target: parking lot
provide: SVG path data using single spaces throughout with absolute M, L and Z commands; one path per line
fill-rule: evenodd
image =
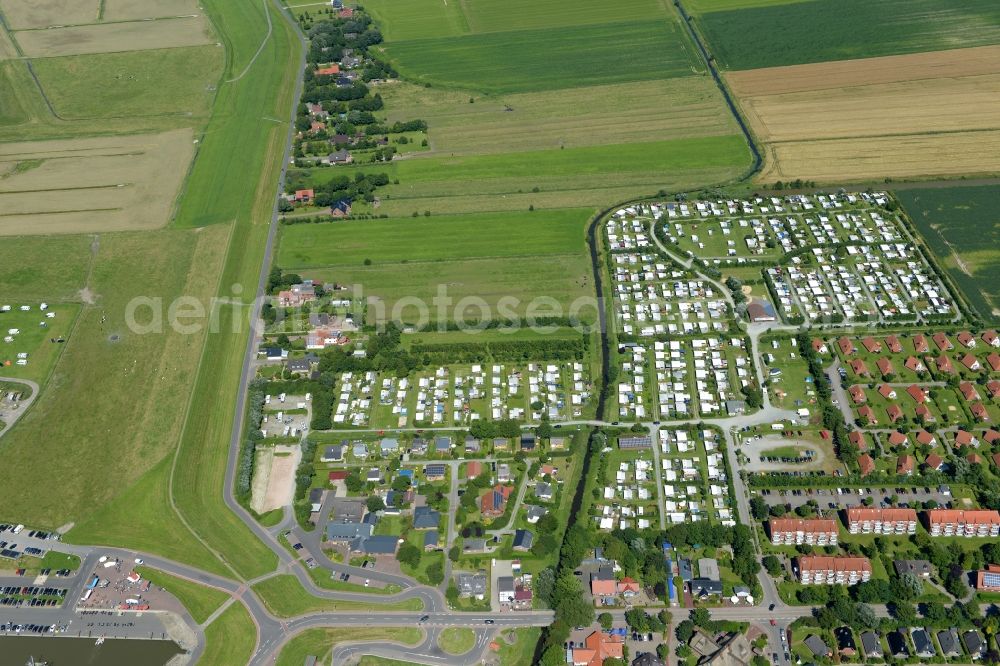
M 904 507 L 914 502 L 936 501 L 942 508 L 950 508 L 952 500 L 951 492 L 944 487 L 940 488 L 909 486 L 905 487 L 873 488 L 854 489 L 848 488 L 795 489 L 779 490 L 760 490 L 760 494 L 770 506 L 787 505 L 792 509 L 805 504 L 811 500 L 815 500 L 821 509 L 837 509 L 860 505 L 864 499 L 871 498 L 875 506 L 889 506 L 888 499 L 894 495 L 897 497 L 897 506 Z

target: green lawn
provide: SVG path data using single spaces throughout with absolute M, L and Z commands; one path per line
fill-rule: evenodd
M 252 655 L 256 640 L 256 628 L 250 615 L 242 604 L 234 603 L 215 620 L 205 631 L 206 646 L 199 662 L 216 666 L 244 666 Z
M 536 627 L 530 627 L 504 631 L 497 640 L 501 646 L 499 653 L 500 662 L 501 666 L 517 666 L 530 663 L 533 657 L 535 648 L 540 637 L 541 629 Z
M 300 666 L 308 656 L 316 656 L 321 663 L 327 661 L 332 648 L 339 643 L 358 641 L 376 642 L 381 641 L 400 643 L 412 646 L 422 641 L 423 631 L 415 627 L 360 627 L 349 627 L 309 629 L 298 634 L 284 645 L 276 661 L 277 666 Z
M 67 339 L 80 308 L 76 304 L 48 304 L 47 310 L 42 311 L 38 302 L 20 300 L 0 301 L 0 305 L 10 305 L 12 310 L 0 313 L 0 374 L 9 378 L 33 380 L 40 383 L 44 383 L 65 345 L 54 340 Z M 27 306 L 31 308 L 28 312 L 20 311 L 20 306 Z M 18 360 L 27 360 L 27 365 L 17 365 Z M 28 354 L 27 359 L 20 359 L 18 354 Z M 12 329 L 19 330 L 17 334 L 8 335 Z M 3 341 L 11 336 L 12 342 Z
M 290 573 L 271 577 L 252 586 L 253 590 L 272 613 L 280 617 L 292 617 L 312 612 L 340 610 L 405 610 L 416 611 L 424 609 L 420 599 L 409 599 L 398 602 L 384 602 L 375 595 L 370 603 L 338 601 L 313 597 Z
M 163 588 L 176 597 L 188 611 L 196 623 L 202 623 L 229 598 L 228 594 L 220 590 L 198 584 L 188 580 L 176 577 L 148 567 L 137 567 L 136 571 L 144 578 L 150 581 L 153 585 Z
M 468 652 L 475 645 L 476 637 L 475 633 L 472 629 L 461 627 L 451 627 L 443 629 L 439 636 L 438 643 L 441 649 L 450 654 L 458 655 Z
M 738 70 L 969 47 L 1000 43 L 1000 6 L 993 0 L 955 0 L 945 3 L 933 0 L 809 0 L 702 14 L 697 20 L 710 48 L 720 65 L 727 69 Z
M 92 238 L 84 236 L 20 236 L 4 238 L 0 244 L 0 300 L 13 299 L 28 301 L 78 301 L 78 291 L 85 286 L 91 255 L 90 249 Z
M 50 569 L 54 571 L 60 569 L 68 569 L 74 571 L 80 567 L 81 562 L 78 556 L 50 550 L 41 558 L 27 556 L 23 556 L 17 560 L 17 566 L 26 570 L 30 573 L 36 573 L 43 569 Z
M 937 257 L 939 262 L 979 314 L 986 319 L 995 321 L 1000 311 L 1000 250 L 1000 186 L 957 187 L 902 190 L 895 193 L 911 219 Z
M 362 265 L 366 258 L 383 264 L 402 261 L 429 262 L 495 257 L 581 253 L 585 251 L 584 226 L 590 214 L 589 210 L 565 210 L 561 211 L 494 213 L 457 216 L 443 216 L 319 224 L 300 224 L 284 227 L 276 262 L 285 270 L 319 266 Z
M 223 61 L 222 52 L 214 44 L 205 46 L 37 59 L 33 65 L 47 96 L 61 117 L 68 119 L 161 116 L 181 116 L 187 119 L 208 119 Z M 101 91 L 100 95 L 93 95 L 95 89 Z
M 579 86 L 660 79 L 687 75 L 702 69 L 693 48 L 678 22 L 667 18 L 659 21 L 635 20 L 623 15 L 624 21 L 593 25 L 563 26 L 393 42 L 385 44 L 385 52 L 401 74 L 414 81 L 483 92 L 504 93 L 573 88 Z

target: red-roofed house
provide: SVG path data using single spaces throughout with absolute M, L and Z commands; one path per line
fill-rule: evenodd
M 987 330 L 981 335 L 981 339 L 988 345 L 995 347 L 1000 347 L 1000 337 L 995 330 Z
M 875 464 L 871 456 L 866 453 L 859 455 L 857 460 L 861 476 L 866 476 L 875 471 Z
M 1000 372 L 1000 355 L 994 352 L 989 355 L 986 359 L 990 367 L 993 372 Z
M 882 344 L 871 336 L 867 336 L 861 339 L 861 343 L 869 353 L 880 353 L 882 349 Z
M 978 359 L 974 355 L 967 353 L 961 359 L 961 363 L 967 368 L 972 371 L 978 371 L 982 367 Z
M 856 446 L 859 452 L 863 452 L 868 450 L 868 445 L 862 432 L 853 429 L 848 436 L 849 441 Z
M 925 336 L 921 334 L 918 334 L 913 337 L 913 341 L 914 349 L 916 353 L 927 353 L 929 350 L 929 346 Z
M 328 477 L 329 482 L 332 483 L 339 481 L 345 481 L 348 476 L 349 472 L 346 470 L 335 470 L 329 472 Z
M 821 339 L 817 338 L 813 338 L 811 341 L 812 349 L 818 354 L 828 354 L 829 349 L 826 343 Z
M 870 373 L 865 362 L 861 359 L 855 359 L 850 362 L 850 365 L 854 373 L 859 376 L 869 376 Z
M 849 338 L 845 337 L 838 338 L 837 344 L 842 354 L 846 356 L 853 355 L 857 350 L 853 343 Z
M 908 444 L 908 436 L 898 431 L 892 431 L 889 435 L 887 439 L 888 443 L 892 446 L 897 446 L 904 445 Z
M 919 404 L 924 404 L 927 400 L 927 395 L 924 389 L 915 384 L 912 384 L 905 390 L 912 399 Z
M 890 421 L 894 423 L 904 418 L 903 410 L 897 405 L 893 404 L 888 407 L 886 411 Z
M 996 430 L 991 428 L 984 433 L 983 438 L 984 441 L 992 445 L 1000 438 L 1000 433 Z
M 877 418 L 873 410 L 867 405 L 863 405 L 859 410 L 859 417 L 870 425 L 876 425 L 878 422 Z
M 897 396 L 896 392 L 894 388 L 887 384 L 881 384 L 878 388 L 879 393 L 886 399 L 895 399 Z
M 627 599 L 635 596 L 640 592 L 640 586 L 638 582 L 629 577 L 625 577 L 617 583 L 617 592 Z
M 983 458 L 977 454 L 973 452 L 965 456 L 965 459 L 971 464 L 983 464 Z
M 314 76 L 331 76 L 336 75 L 340 73 L 340 68 L 338 64 L 330 64 L 325 66 L 318 68 L 314 71 Z
M 974 401 L 979 400 L 979 396 L 974 386 L 971 382 L 966 381 L 959 384 L 959 390 L 965 400 L 970 401 Z
M 970 410 L 977 421 L 982 422 L 986 422 L 990 421 L 990 417 L 988 411 L 982 403 L 977 402 L 970 405 Z
M 886 357 L 882 357 L 877 360 L 876 364 L 878 369 L 883 376 L 886 376 L 894 374 L 894 368 L 890 360 Z
M 904 363 L 904 366 L 909 370 L 916 373 L 924 372 L 927 369 L 923 362 L 914 356 L 909 356 Z
M 483 467 L 481 462 L 477 461 L 469 461 L 466 466 L 466 479 L 472 479 L 478 477 L 482 472 Z
M 996 380 L 991 380 L 987 382 L 986 387 L 990 394 L 991 398 L 995 399 L 1000 397 L 1000 381 Z
M 928 468 L 935 471 L 939 471 L 943 465 L 943 459 L 938 455 L 934 453 L 930 453 L 925 460 L 924 465 Z
M 606 659 L 623 659 L 624 637 L 620 635 L 611 635 L 597 630 L 585 638 L 584 647 L 572 649 L 572 662 L 574 666 L 602 666 Z
M 932 335 L 932 339 L 937 347 L 942 351 L 948 351 L 954 348 L 954 346 L 948 338 L 943 332 L 939 332 Z
M 865 392 L 862 386 L 858 385 L 852 385 L 848 390 L 854 404 L 864 404 L 867 400 Z
M 931 433 L 926 430 L 920 430 L 916 435 L 916 439 L 919 444 L 926 446 L 934 446 L 936 443 L 936 437 Z
M 870 561 L 865 557 L 842 556 L 801 556 L 796 559 L 802 584 L 833 584 L 852 585 L 869 580 L 871 576 L 872 568 Z
M 946 355 L 942 355 L 936 359 L 936 366 L 940 372 L 944 372 L 950 374 L 954 374 L 955 370 L 950 360 Z
M 905 475 L 907 476 L 912 475 L 915 467 L 915 459 L 910 455 L 903 455 L 898 458 L 896 470 L 896 475 Z
M 481 497 L 481 512 L 484 517 L 494 518 L 503 514 L 506 508 L 507 502 L 513 490 L 513 486 L 503 485 L 498 484 Z
M 933 509 L 925 512 L 928 523 L 928 530 L 931 536 L 993 537 L 1000 536 L 1000 513 L 994 510 L 973 510 Z
M 994 453 L 996 454 L 992 454 L 991 458 L 993 461 L 994 465 L 996 465 L 999 469 L 1000 467 L 1000 453 Z
M 886 344 L 891 353 L 901 353 L 903 350 L 901 343 L 895 335 L 889 335 L 886 339 Z
M 915 411 L 915 415 L 922 423 L 929 423 L 936 420 L 929 408 L 924 404 L 916 406 Z
M 294 195 L 294 200 L 299 203 L 306 203 L 311 202 L 314 197 L 314 189 L 303 189 L 301 190 L 297 190 Z
M 979 440 L 972 434 L 964 430 L 958 430 L 955 434 L 955 438 L 954 443 L 956 447 L 971 446 L 978 446 Z
M 974 348 L 976 345 L 976 340 L 974 336 L 968 331 L 962 331 L 957 334 L 956 338 L 960 344 L 967 348 Z

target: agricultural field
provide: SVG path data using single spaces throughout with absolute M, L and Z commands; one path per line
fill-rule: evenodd
M 691 76 L 636 83 L 624 83 L 497 96 L 477 96 L 472 104 L 467 93 L 424 88 L 404 81 L 378 90 L 386 102 L 389 122 L 417 117 L 427 120 L 432 154 L 485 154 L 645 142 L 655 135 L 658 139 L 716 136 L 734 133 L 733 118 L 720 103 L 718 90 L 708 78 Z
M 56 141 L 30 141 L 0 144 L 0 168 L 5 172 L 0 184 L 0 235 L 43 234 L 152 229 L 164 226 L 168 220 L 194 150 L 191 130 L 176 130 L 154 135 L 114 136 Z
M 111 53 L 38 59 L 33 65 L 48 98 L 61 118 L 69 120 L 77 119 L 181 115 L 190 120 L 205 120 L 210 110 L 222 65 L 216 46 L 186 47 L 122 53 Z M 95 89 L 101 89 L 101 96 L 93 95 Z
M 933 0 L 813 0 L 797 2 L 716 2 L 702 0 L 693 4 L 700 11 L 695 20 L 721 67 L 730 70 L 738 70 L 943 50 L 966 47 L 1000 44 L 1000 7 L 992 0 L 955 0 L 946 4 Z
M 34 2 L 30 0 L 1 0 L 0 6 L 9 27 L 14 30 L 36 28 L 45 28 L 49 26 L 90 23 L 98 19 L 101 0 L 51 0 L 44 2 Z
M 758 138 L 763 142 L 767 156 L 765 168 L 759 178 L 766 182 L 799 178 L 833 182 L 924 176 L 996 173 L 1000 168 L 1000 45 L 976 48 L 735 72 L 724 75 Z
M 17 31 L 14 35 L 14 39 L 27 56 L 37 58 L 109 52 L 116 52 L 204 45 L 216 42 L 207 20 L 202 14 L 197 16 L 148 21 L 96 24 L 38 30 Z
M 199 13 L 199 6 L 197 0 L 105 0 L 101 3 L 102 7 L 101 19 L 107 21 L 124 21 L 179 16 Z
M 437 262 L 484 258 L 573 254 L 585 252 L 585 222 L 591 210 L 571 210 L 483 214 L 463 216 L 443 216 L 320 224 L 301 224 L 288 226 L 283 230 L 277 262 L 284 270 L 325 266 L 361 265 L 366 258 L 380 264 L 403 262 Z
M 1000 186 L 956 187 L 947 188 L 903 189 L 896 194 L 910 218 L 953 281 L 962 291 L 972 306 L 984 319 L 996 321 L 1000 314 L 1000 256 L 997 249 L 1000 244 Z

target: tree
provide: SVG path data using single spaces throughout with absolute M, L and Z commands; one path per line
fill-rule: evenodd
M 899 576 L 897 590 L 900 599 L 909 600 L 918 598 L 923 592 L 923 585 L 919 578 L 914 573 L 906 572 Z
M 866 604 L 860 603 L 856 605 L 855 614 L 856 622 L 862 627 L 871 629 L 877 627 L 879 622 L 872 607 Z
M 626 611 L 625 616 L 626 623 L 633 631 L 646 634 L 649 630 L 649 619 L 644 610 L 637 608 L 633 608 Z
M 535 595 L 543 601 L 550 607 L 552 606 L 552 597 L 555 579 L 553 568 L 544 568 L 535 577 L 533 583 L 533 588 Z
M 396 557 L 399 562 L 414 568 L 418 566 L 421 558 L 421 552 L 416 546 L 410 543 L 404 543 L 398 550 Z
M 450 548 L 448 552 L 448 557 L 452 562 L 456 562 L 460 558 L 461 550 L 459 546 L 455 545 Z
M 613 617 L 610 613 L 604 612 L 599 615 L 597 619 L 604 630 L 610 630 L 613 624 Z
M 769 510 L 767 502 L 761 496 L 753 496 L 750 501 L 750 509 L 753 517 L 757 520 L 765 520 L 768 516 Z
M 439 561 L 435 561 L 427 567 L 426 572 L 428 583 L 433 586 L 439 585 L 444 579 L 444 569 L 443 564 Z
M 705 608 L 695 608 L 690 613 L 690 620 L 697 626 L 706 629 L 711 629 L 714 627 L 714 623 L 711 619 L 709 611 Z
M 372 495 L 367 499 L 366 504 L 368 511 L 373 513 L 386 509 L 384 502 L 381 497 L 376 495 Z
M 683 643 L 687 643 L 693 636 L 695 628 L 695 624 L 690 619 L 686 619 L 678 624 L 675 629 L 675 634 L 679 642 Z
M 784 569 L 778 557 L 772 555 L 768 555 L 763 558 L 762 563 L 765 569 L 771 576 L 778 576 L 783 573 Z
M 898 620 L 901 625 L 906 626 L 912 626 L 916 621 L 916 610 L 912 603 L 901 602 L 894 602 L 889 604 L 889 610 L 893 617 Z

